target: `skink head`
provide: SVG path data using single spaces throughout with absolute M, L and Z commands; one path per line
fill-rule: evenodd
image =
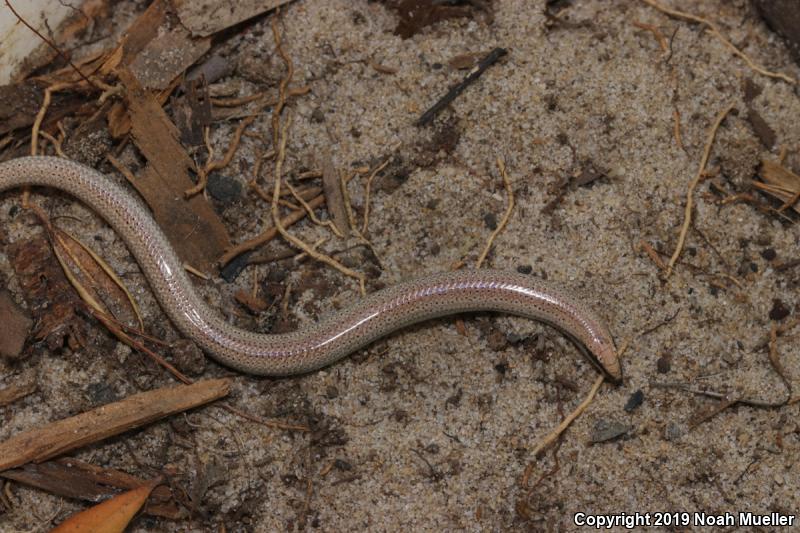
M 621 366 L 617 350 L 610 336 L 592 349 L 592 353 L 596 358 L 602 369 L 609 379 L 616 385 L 621 384 L 623 379 Z

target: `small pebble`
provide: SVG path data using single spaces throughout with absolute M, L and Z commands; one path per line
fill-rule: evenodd
M 790 314 L 790 310 L 781 300 L 776 298 L 777 299 L 773 299 L 773 306 L 769 313 L 769 318 L 772 320 L 777 321 L 781 320 L 785 318 Z
M 505 362 L 501 362 L 497 364 L 494 367 L 497 372 L 502 375 L 505 375 L 509 368 L 507 363 Z
M 119 399 L 118 396 L 114 390 L 108 383 L 102 382 L 89 383 L 87 390 L 90 400 L 94 406 L 104 405 L 115 401 Z
M 241 198 L 242 194 L 242 185 L 235 179 L 226 175 L 218 173 L 211 173 L 208 178 L 208 182 L 206 188 L 209 194 L 215 199 L 224 203 L 229 203 Z
M 311 116 L 311 120 L 316 123 L 321 123 L 325 121 L 325 115 L 324 111 L 320 108 L 315 108 L 312 112 Z
M 532 266 L 530 265 L 520 265 L 518 266 L 517 267 L 517 272 L 527 275 L 532 273 Z
M 664 374 L 668 373 L 671 369 L 671 357 L 665 354 L 660 357 L 657 361 L 657 372 Z
M 629 431 L 632 427 L 632 426 L 618 422 L 601 419 L 595 423 L 591 436 L 591 442 L 596 443 L 607 441 L 620 437 Z
M 678 424 L 671 422 L 664 428 L 664 438 L 669 441 L 673 441 L 678 439 L 682 436 L 684 432 L 682 428 Z
M 334 465 L 338 470 L 345 471 L 351 471 L 353 468 L 352 464 L 342 459 L 337 459 L 334 461 Z
M 630 413 L 640 406 L 644 400 L 644 392 L 640 389 L 631 394 L 624 407 L 625 411 Z
M 776 251 L 772 248 L 767 248 L 761 251 L 761 255 L 765 260 L 770 261 L 774 260 L 777 256 L 777 255 Z
M 484 215 L 483 220 L 485 225 L 488 229 L 493 230 L 497 229 L 497 216 L 493 213 L 488 213 Z
M 268 273 L 266 277 L 267 281 L 274 283 L 279 283 L 285 280 L 288 274 L 286 270 L 282 268 L 271 268 Z
M 524 337 L 515 332 L 511 332 L 506 334 L 506 339 L 509 344 L 514 345 L 519 344 L 526 340 L 526 337 Z

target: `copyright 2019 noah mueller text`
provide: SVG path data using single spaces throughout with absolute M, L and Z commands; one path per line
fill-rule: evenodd
M 657 512 L 602 514 L 583 513 L 579 512 L 573 515 L 573 525 L 583 528 L 601 530 L 606 529 L 619 528 L 631 530 L 639 528 L 654 527 L 789 527 L 797 525 L 796 515 L 774 512 L 763 514 L 748 512 L 726 512 L 721 514 L 700 512 Z

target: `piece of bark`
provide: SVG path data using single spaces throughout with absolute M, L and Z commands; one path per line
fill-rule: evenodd
M 24 378 L 20 381 L 21 378 L 15 378 L 14 383 L 0 390 L 0 407 L 11 404 L 17 400 L 31 394 L 37 390 L 37 384 L 35 376 L 31 376 Z
M 18 358 L 21 353 L 31 328 L 32 324 L 32 320 L 16 304 L 13 300 L 9 292 L 5 290 L 0 290 L 0 322 L 3 332 L 0 336 L 0 357 L 12 359 Z
M 271 10 L 288 2 L 291 0 L 240 0 L 233 2 L 218 0 L 172 0 L 172 4 L 176 10 L 182 25 L 189 29 L 196 36 L 205 37 Z
M 218 399 L 229 393 L 231 379 L 215 379 L 195 383 L 191 385 L 179 385 L 136 394 L 118 402 L 108 404 L 72 417 L 54 422 L 44 427 L 20 433 L 0 444 L 0 472 L 30 462 L 41 462 L 67 452 L 150 423 L 175 413 L 181 412 Z
M 121 52 L 117 64 L 107 64 L 103 70 L 108 73 L 120 66 L 128 66 L 149 43 L 158 36 L 160 30 L 166 19 L 168 6 L 164 0 L 154 0 L 148 7 L 128 28 L 118 47 Z
M 22 290 L 22 294 L 35 321 L 34 339 L 43 340 L 50 350 L 58 350 L 66 344 L 72 349 L 77 349 L 83 345 L 87 322 L 76 312 L 81 305 L 79 298 L 68 282 L 60 266 L 54 257 L 48 241 L 43 237 L 38 237 L 28 241 L 11 244 L 8 248 L 8 254 L 18 282 Z
M 770 150 L 775 145 L 777 138 L 775 131 L 772 128 L 760 114 L 752 105 L 748 105 L 748 109 L 747 118 L 754 132 L 763 146 Z
M 129 27 L 116 48 L 106 59 L 99 70 L 101 74 L 108 75 L 123 67 L 127 67 L 149 43 L 158 36 L 161 29 L 167 19 L 167 6 L 164 0 L 154 0 L 148 7 Z M 130 130 L 130 118 L 123 102 L 115 102 L 108 116 L 109 130 L 113 138 L 120 139 L 128 134 Z M 160 104 L 166 101 L 166 94 L 159 99 Z
M 118 470 L 100 467 L 71 458 L 64 458 L 37 464 L 30 464 L 0 473 L 1 477 L 40 489 L 59 496 L 93 502 L 99 502 L 118 494 L 120 490 L 129 490 L 145 484 L 145 480 Z M 175 501 L 168 487 L 162 485 L 156 488 L 151 494 L 144 509 L 145 514 L 176 520 L 185 517 L 186 513 Z
M 334 225 L 345 237 L 349 235 L 349 227 L 348 218 L 344 202 L 344 198 L 340 180 L 329 150 L 325 150 L 323 157 L 323 164 L 322 181 L 328 212 Z
M 130 65 L 130 70 L 144 88 L 162 90 L 167 88 L 176 77 L 180 76 L 192 65 L 210 49 L 211 42 L 210 38 L 193 39 L 189 32 L 181 26 L 175 26 L 165 33 L 150 41 L 139 53 Z
M 184 192 L 194 186 L 189 172 L 195 165 L 178 139 L 179 133 L 157 101 L 143 88 L 129 71 L 123 69 L 119 71 L 120 79 L 127 89 L 126 94 L 131 120 L 131 131 L 134 142 L 148 162 L 147 166 L 132 184 L 150 207 L 156 220 L 162 228 L 181 259 L 199 270 L 209 273 L 215 270 L 215 261 L 231 244 L 226 230 L 219 217 L 202 195 L 196 195 L 189 199 L 184 199 Z
M 201 78 L 194 80 L 185 80 L 184 85 L 185 96 L 174 103 L 175 120 L 180 131 L 180 140 L 185 146 L 194 147 L 201 146 L 204 142 L 204 129 L 213 123 L 211 100 L 205 78 L 201 76 Z

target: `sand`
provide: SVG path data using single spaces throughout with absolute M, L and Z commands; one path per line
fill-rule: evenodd
M 236 377 L 234 403 L 258 415 L 311 425 L 310 434 L 265 428 L 215 408 L 202 409 L 83 450 L 76 457 L 144 476 L 169 466 L 198 509 L 192 518 L 177 523 L 140 516 L 131 531 L 275 531 L 279 530 L 358 531 L 573 531 L 575 514 L 685 512 L 798 512 L 799 405 L 768 409 L 735 405 L 698 424 L 692 424 L 717 401 L 651 383 L 678 382 L 744 397 L 780 402 L 787 393 L 760 343 L 775 322 L 769 316 L 777 298 L 796 314 L 798 269 L 775 267 L 798 257 L 796 225 L 743 201 L 720 205 L 722 197 L 746 190 L 761 158 L 777 159 L 778 146 L 788 147 L 786 167 L 800 169 L 800 100 L 793 85 L 758 74 L 698 25 L 667 17 L 642 2 L 573 1 L 562 13 L 567 23 L 553 25 L 543 14 L 543 2 L 497 0 L 491 26 L 481 17 L 442 22 L 405 41 L 394 34 L 396 14 L 377 1 L 295 2 L 281 14 L 285 46 L 296 67 L 295 84 L 311 86 L 311 93 L 291 101 L 287 175 L 320 167 L 327 146 L 342 172 L 394 158 L 373 191 L 368 235 L 383 268 L 371 288 L 474 261 L 508 204 L 496 158 L 505 160 L 517 203 L 485 266 L 530 272 L 572 286 L 608 323 L 619 344 L 629 338 L 622 386 L 603 385 L 594 401 L 556 445 L 537 458 L 530 450 L 586 396 L 598 374 L 562 334 L 543 324 L 516 318 L 480 315 L 437 320 L 398 333 L 322 371 L 289 379 Z M 92 392 L 102 387 L 113 399 L 171 382 L 97 329 L 87 350 L 53 352 L 34 346 L 32 357 L 14 366 L 0 362 L 5 384 L 30 367 L 39 372 L 39 392 L 2 410 L 0 437 L 107 402 Z M 304 325 L 358 297 L 357 283 L 328 268 L 307 260 L 246 270 L 232 286 L 218 279 L 200 285 L 207 298 L 243 326 L 267 330 L 280 310 L 249 319 L 231 295 L 258 279 L 292 280 L 289 320 Z M 744 2 L 706 1 L 671 4 L 713 19 L 726 36 L 765 67 L 800 76 L 787 50 Z M 58 195 L 39 195 L 52 214 L 79 216 L 62 223 L 90 240 L 100 235 L 104 252 L 142 302 L 146 323 L 169 340 L 177 339 L 120 240 L 89 211 Z M 266 18 L 225 42 L 220 49 L 238 69 L 211 90 L 246 94 L 273 86 L 283 73 Z M 696 174 L 711 124 L 730 103 L 735 107 L 717 132 L 708 167 L 717 172 L 699 184 L 684 254 L 668 280 L 642 249 L 642 241 L 670 256 L 683 221 L 687 186 Z M 14 484 L 15 509 L 0 516 L 0 531 L 39 530 L 82 505 Z M 509 51 L 427 128 L 412 126 L 417 117 L 466 72 L 447 65 L 457 55 L 489 52 L 495 46 Z M 237 242 L 257 234 L 268 222 L 267 204 L 250 195 L 218 206 Z M 40 232 L 31 215 L 9 214 L 19 196 L 7 194 L 0 199 L 0 215 L 11 242 Z M 750 104 L 776 133 L 776 147 L 764 147 L 750 124 L 742 83 L 748 78 L 763 90 Z M 224 175 L 245 184 L 262 144 L 248 136 Z M 800 376 L 800 354 L 793 331 L 778 340 L 777 351 L 788 376 Z M 622 426 L 624 434 L 610 441 L 592 443 L 598 424 Z M 291 230 L 309 243 L 328 235 L 328 231 L 305 223 Z M 671 42 L 668 61 L 654 36 L 635 22 L 656 25 Z M 223 150 L 236 122 L 213 127 L 214 146 Z M 371 256 L 356 248 L 337 257 L 358 268 Z M 349 184 L 354 206 L 363 213 L 363 177 Z M 356 242 L 329 239 L 321 249 L 340 252 Z M 584 187 L 564 183 L 594 173 L 601 176 Z M 628 412 L 623 407 L 639 389 L 644 401 Z M 251 130 L 270 136 L 269 114 Z M 13 274 L 0 248 L 0 272 L 8 280 Z M 229 373 L 208 361 L 205 377 Z M 676 113 L 680 116 L 681 148 L 673 135 Z M 377 71 L 369 61 L 397 70 L 392 74 Z M 696 529 L 653 526 L 650 531 Z

